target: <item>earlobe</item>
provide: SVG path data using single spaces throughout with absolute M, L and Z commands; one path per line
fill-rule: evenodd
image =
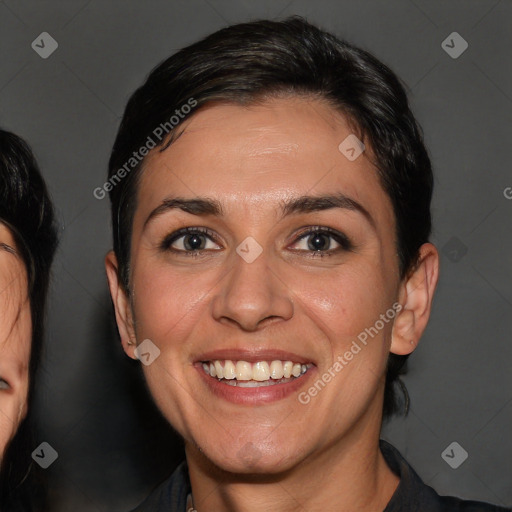
M 407 355 L 414 351 L 427 325 L 431 310 L 433 298 L 438 279 L 439 269 L 439 256 L 436 248 L 430 242 L 421 246 L 417 265 L 402 283 L 400 293 L 402 308 L 395 319 L 392 334 L 391 352 L 400 355 Z
M 409 343 L 415 339 L 415 321 L 414 312 L 404 307 L 398 314 L 393 325 L 392 336 L 392 342 L 390 350 L 393 353 L 399 355 L 405 355 L 410 353 L 415 349 L 416 345 L 415 343 Z
M 138 359 L 135 355 L 136 341 L 131 305 L 123 286 L 119 280 L 118 273 L 118 266 L 117 259 L 114 252 L 110 251 L 105 258 L 105 265 L 110 292 L 114 307 L 116 320 L 123 348 L 126 354 L 133 359 Z

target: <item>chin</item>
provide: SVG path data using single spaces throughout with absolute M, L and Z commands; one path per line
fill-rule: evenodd
M 300 455 L 298 449 L 291 447 L 287 448 L 281 444 L 277 450 L 275 445 L 268 444 L 262 445 L 255 442 L 248 441 L 244 443 L 240 443 L 230 442 L 229 454 L 219 448 L 200 450 L 203 454 L 210 462 L 223 471 L 230 473 L 245 475 L 276 475 L 288 471 L 300 462 Z M 294 458 L 290 454 L 295 454 Z

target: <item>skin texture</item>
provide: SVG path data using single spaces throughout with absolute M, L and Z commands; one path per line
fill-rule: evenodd
M 139 188 L 131 245 L 130 298 L 118 282 L 116 255 L 108 253 L 106 267 L 124 351 L 133 359 L 136 344 L 149 338 L 162 352 L 144 371 L 151 392 L 162 413 L 184 438 L 196 509 L 241 511 L 288 510 L 383 510 L 399 481 L 385 463 L 378 448 L 386 362 L 390 351 L 402 355 L 413 351 L 427 323 L 438 273 L 438 254 L 431 244 L 422 245 L 417 269 L 403 282 L 399 277 L 393 209 L 372 165 L 370 147 L 352 163 L 337 148 L 353 130 L 343 116 L 316 99 L 282 98 L 247 107 L 221 104 L 204 108 L 183 123 L 184 133 L 166 150 L 148 155 Z M 205 351 L 233 348 L 248 350 L 278 349 L 293 352 L 314 364 L 301 389 L 274 402 L 249 405 L 232 403 L 213 394 L 193 364 Z M 298 392 L 305 391 L 347 351 L 358 334 L 374 324 L 396 301 L 404 308 L 305 406 L 298 401 Z M 373 220 L 354 210 L 336 208 L 282 215 L 281 203 L 300 196 L 319 196 L 341 192 L 364 207 Z M 178 228 L 204 226 L 216 235 L 196 257 L 160 248 L 163 239 Z M 315 257 L 302 234 L 308 226 L 324 226 L 346 234 L 353 248 Z M 220 201 L 224 215 L 196 215 L 177 209 L 168 210 L 146 222 L 152 211 L 166 199 L 177 196 L 185 198 L 212 198 Z M 254 262 L 246 263 L 235 250 L 250 235 L 264 250 Z M 184 249 L 182 238 L 171 245 L 176 250 Z M 333 239 L 328 247 L 334 251 L 338 244 Z
M 28 369 L 30 356 L 31 330 L 31 319 L 26 270 L 23 262 L 17 253 L 14 239 L 9 229 L 0 222 L 0 459 L 3 455 L 7 445 L 14 435 L 18 426 L 26 414 L 29 377 Z

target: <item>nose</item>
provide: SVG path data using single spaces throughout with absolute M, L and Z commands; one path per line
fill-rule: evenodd
M 292 318 L 294 309 L 290 290 L 280 278 L 276 270 L 271 268 L 264 251 L 255 261 L 249 263 L 236 254 L 233 254 L 234 264 L 228 274 L 222 282 L 221 287 L 212 302 L 213 315 L 216 320 L 222 323 L 234 325 L 245 331 L 256 331 L 271 323 Z

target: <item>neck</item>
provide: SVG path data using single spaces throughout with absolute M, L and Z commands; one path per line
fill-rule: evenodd
M 228 512 L 260 512 L 271 510 L 290 512 L 300 509 L 309 510 L 336 510 L 340 512 L 367 512 L 384 511 L 400 480 L 388 467 L 379 449 L 380 422 L 370 421 L 358 425 L 340 439 L 313 455 L 309 456 L 289 470 L 275 474 L 242 475 L 226 472 L 214 465 L 195 447 L 187 442 L 186 452 L 193 494 L 194 507 L 197 511 L 222 510 Z

